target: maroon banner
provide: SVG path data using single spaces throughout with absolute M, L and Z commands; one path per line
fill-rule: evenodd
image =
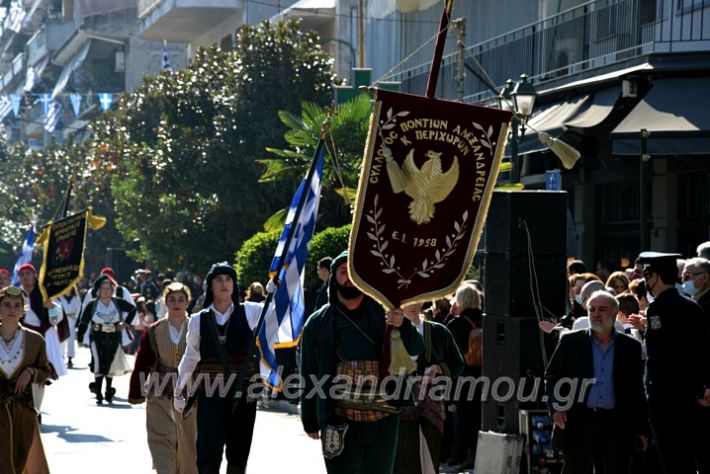
M 506 111 L 406 94 L 377 90 L 359 184 L 350 240 L 348 261 L 350 277 L 359 288 L 389 309 L 408 303 L 427 300 L 451 294 L 465 277 L 475 253 L 497 177 L 512 114 Z

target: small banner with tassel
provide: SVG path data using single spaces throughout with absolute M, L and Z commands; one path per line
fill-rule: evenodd
M 66 293 L 80 280 L 84 273 L 84 255 L 87 231 L 87 227 L 97 230 L 103 227 L 107 221 L 104 217 L 94 216 L 90 208 L 76 214 L 61 219 L 47 225 L 36 243 L 44 245 L 43 261 L 39 277 L 40 289 L 44 299 L 51 298 L 56 298 Z

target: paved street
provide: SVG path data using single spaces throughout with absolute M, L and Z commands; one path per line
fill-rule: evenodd
M 87 367 L 89 358 L 88 350 L 80 348 L 74 369 L 47 388 L 42 409 L 43 423 L 41 429 L 44 446 L 52 473 L 88 474 L 97 472 L 143 474 L 151 473 L 151 461 L 145 435 L 145 405 L 132 406 L 127 403 L 129 375 L 114 379 L 114 385 L 117 389 L 117 396 L 112 405 L 96 406 L 93 396 L 87 389 L 92 377 Z M 321 473 L 325 472 L 320 452 L 320 444 L 305 437 L 298 416 L 280 412 L 260 410 L 258 413 L 248 471 L 254 473 L 270 471 Z

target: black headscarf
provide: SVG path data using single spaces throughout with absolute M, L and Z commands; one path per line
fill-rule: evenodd
M 211 285 L 213 279 L 219 275 L 227 275 L 234 281 L 234 290 L 232 296 L 232 300 L 236 306 L 240 303 L 239 298 L 239 294 L 237 282 L 237 274 L 235 269 L 225 261 L 223 262 L 219 262 L 212 265 L 205 278 L 204 284 L 205 294 L 204 302 L 202 307 L 205 308 L 209 307 L 213 302 L 213 297 Z

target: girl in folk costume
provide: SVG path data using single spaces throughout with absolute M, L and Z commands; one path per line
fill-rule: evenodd
M 73 367 L 73 362 L 72 360 L 75 356 L 76 326 L 78 318 L 81 312 L 81 307 L 82 305 L 80 296 L 76 287 L 72 287 L 69 293 L 58 298 L 56 303 L 60 304 L 64 312 L 64 315 L 67 319 L 70 333 L 68 339 L 61 344 L 66 346 L 67 365 L 68 369 Z
M 85 334 L 89 333 L 89 343 L 92 355 L 91 366 L 96 380 L 89 385 L 89 389 L 96 394 L 96 403 L 101 404 L 103 400 L 101 390 L 104 378 L 106 379 L 106 389 L 105 394 L 107 402 L 111 403 L 116 390 L 112 387 L 112 377 L 126 372 L 127 366 L 124 353 L 121 347 L 122 331 L 124 325 L 130 324 L 136 313 L 135 307 L 118 298 L 113 297 L 114 291 L 114 282 L 106 275 L 102 275 L 94 282 L 94 288 L 97 292 L 98 298 L 90 302 L 83 310 L 77 329 L 77 340 L 84 344 Z
M 45 342 L 40 334 L 22 326 L 19 321 L 23 314 L 24 302 L 22 291 L 18 288 L 10 286 L 0 289 L 0 458 L 0 474 L 18 474 L 24 471 L 35 436 L 38 431 L 37 417 L 32 394 L 31 384 L 43 383 L 49 375 L 49 367 L 45 350 Z
M 129 403 L 134 404 L 142 403 L 147 397 L 146 420 L 149 447 L 155 470 L 160 474 L 190 474 L 197 473 L 196 453 L 197 417 L 191 416 L 184 418 L 174 410 L 172 397 L 174 382 L 177 377 L 177 369 L 186 347 L 187 321 L 187 307 L 191 299 L 190 289 L 182 283 L 176 282 L 167 286 L 164 290 L 162 296 L 168 311 L 167 315 L 150 326 L 143 333 L 136 356 L 135 367 L 130 380 Z
M 39 333 L 44 337 L 46 356 L 48 360 L 50 369 L 50 378 L 55 379 L 67 374 L 63 353 L 60 342 L 67 338 L 69 333 L 68 323 L 65 319 L 60 305 L 53 303 L 51 299 L 44 300 L 37 281 L 37 273 L 33 264 L 27 263 L 20 266 L 18 270 L 18 275 L 22 289 L 26 297 L 22 325 Z M 44 393 L 44 387 L 50 383 L 48 380 L 38 384 L 33 383 L 33 395 L 36 409 L 40 411 Z
M 464 371 L 464 360 L 451 333 L 443 324 L 422 319 L 420 302 L 403 307 L 403 311 L 405 316 L 417 330 L 424 340 L 424 352 L 417 357 L 417 375 L 421 377 L 420 381 L 415 379 L 413 394 L 416 400 L 416 406 L 403 407 L 400 417 L 399 434 L 394 473 L 410 474 L 438 472 L 444 429 L 444 401 L 432 399 L 435 382 L 440 382 L 443 375 L 450 386 L 453 379 L 459 376 Z M 429 448 L 425 453 L 423 447 Z

